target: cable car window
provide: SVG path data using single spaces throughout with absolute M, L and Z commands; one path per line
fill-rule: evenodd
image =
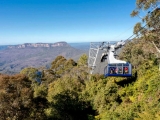
M 123 78 L 123 76 L 127 77 L 131 76 L 131 69 L 132 69 L 130 64 L 108 64 L 108 66 L 106 66 L 105 70 L 105 74 L 106 78 L 108 76 L 122 76 Z
M 124 71 L 123 69 L 124 73 L 124 74 L 128 74 L 129 72 L 128 67 L 123 67 Z
M 118 74 L 118 67 L 116 67 L 115 70 L 115 74 Z
M 110 75 L 111 74 L 115 74 L 115 67 L 110 67 L 109 70 Z
M 118 67 L 118 74 L 122 74 L 122 67 Z

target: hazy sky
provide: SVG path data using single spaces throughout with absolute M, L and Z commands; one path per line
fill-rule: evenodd
M 8 44 L 29 43 L 35 43 L 39 42 L 48 43 L 52 43 L 61 41 L 72 42 L 83 42 L 108 41 L 126 39 L 132 35 L 133 27 L 140 19 L 130 17 L 130 14 L 135 7 L 136 0 L 0 0 L 0 45 Z

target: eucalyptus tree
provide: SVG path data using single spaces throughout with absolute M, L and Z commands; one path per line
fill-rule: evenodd
M 136 0 L 136 8 L 132 11 L 131 16 L 134 17 L 138 16 L 141 20 L 141 22 L 138 22 L 134 27 L 133 33 L 136 34 L 142 38 L 143 39 L 154 47 L 154 53 L 159 59 L 160 49 L 160 35 L 159 37 L 160 31 L 160 0 Z M 160 70 L 160 67 L 159 68 Z
M 144 32 L 148 32 L 149 30 L 155 33 L 159 33 L 160 26 L 159 22 L 160 18 L 160 1 L 158 0 L 136 0 L 136 8 L 132 11 L 131 16 L 134 17 L 138 16 L 142 21 L 142 22 L 137 23 L 134 28 L 134 33 L 140 33 L 142 34 Z M 145 24 L 145 28 L 142 27 L 142 24 Z

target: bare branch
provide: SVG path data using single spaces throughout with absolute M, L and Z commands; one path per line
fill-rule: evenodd
M 158 52 L 160 53 L 160 48 L 159 50 L 153 41 L 152 42 Z

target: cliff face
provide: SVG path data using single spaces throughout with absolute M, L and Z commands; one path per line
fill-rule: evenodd
M 30 67 L 41 67 L 41 66 L 49 68 L 51 62 L 58 56 L 63 56 L 68 59 L 73 58 L 71 59 L 77 60 L 85 51 L 71 47 L 70 45 L 65 42 L 58 42 L 56 43 L 34 43 L 36 44 L 29 43 L 18 45 L 16 45 L 8 46 L 8 48 L 3 50 L 0 50 L 0 73 L 11 74 L 17 73 L 23 69 L 23 68 Z
M 9 45 L 8 48 L 36 48 L 40 47 L 43 48 L 47 48 L 60 47 L 65 47 L 70 46 L 65 42 L 58 42 L 56 43 L 28 43 L 17 45 Z

